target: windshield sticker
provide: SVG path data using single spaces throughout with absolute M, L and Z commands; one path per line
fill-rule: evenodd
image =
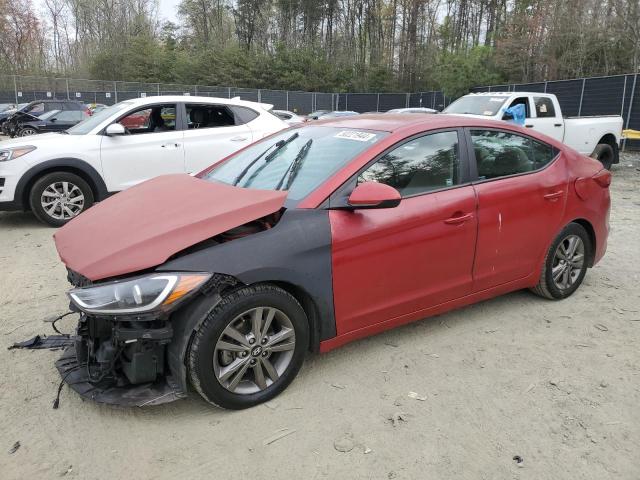
M 490 97 L 490 102 L 502 102 L 505 100 L 502 98 L 496 97 L 492 97 L 491 99 Z
M 366 142 L 371 140 L 375 138 L 377 135 L 369 132 L 357 131 L 347 130 L 345 131 L 341 131 L 335 135 L 335 138 L 340 138 L 354 140 L 362 142 Z

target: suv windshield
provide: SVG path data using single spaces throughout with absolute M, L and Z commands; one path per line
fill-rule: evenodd
M 290 129 L 258 142 L 228 159 L 203 176 L 207 180 L 220 182 L 245 188 L 276 190 L 288 190 L 288 200 L 297 201 L 305 197 L 356 156 L 388 135 L 387 132 L 318 126 L 308 126 L 296 129 Z
M 90 117 L 67 130 L 66 133 L 73 135 L 82 135 L 87 134 L 98 126 L 104 121 L 113 115 L 133 105 L 133 103 L 125 101 L 96 112 Z
M 503 96 L 470 95 L 459 99 L 444 109 L 443 113 L 454 114 L 469 114 L 487 116 L 495 116 L 503 105 L 508 97 Z

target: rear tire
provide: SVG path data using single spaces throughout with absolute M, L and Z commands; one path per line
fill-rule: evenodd
M 309 329 L 307 317 L 302 307 L 294 297 L 282 289 L 273 285 L 265 284 L 245 287 L 224 296 L 216 306 L 208 312 L 204 321 L 194 336 L 187 355 L 191 384 L 206 401 L 220 407 L 228 409 L 242 409 L 251 407 L 270 400 L 279 394 L 292 382 L 302 365 L 309 344 Z
M 614 163 L 615 153 L 614 148 L 610 145 L 605 143 L 601 143 L 597 145 L 592 154 L 591 157 L 601 162 L 605 169 L 610 170 L 613 163 Z
M 538 285 L 531 289 L 535 294 L 548 299 L 561 299 L 566 298 L 573 294 L 582 283 L 592 256 L 592 246 L 590 238 L 584 227 L 576 223 L 570 223 L 559 234 L 549 248 L 544 260 Z
M 29 198 L 31 209 L 36 217 L 42 222 L 53 227 L 61 227 L 81 213 L 92 206 L 94 202 L 93 192 L 87 182 L 77 175 L 67 172 L 54 172 L 45 175 L 35 182 L 31 189 Z

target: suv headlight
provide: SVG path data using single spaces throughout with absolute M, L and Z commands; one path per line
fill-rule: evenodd
M 20 157 L 27 154 L 36 149 L 36 146 L 23 146 L 19 147 L 15 147 L 5 148 L 0 149 L 0 162 L 12 160 Z
M 71 300 L 78 308 L 87 313 L 108 314 L 128 314 L 143 313 L 158 310 L 167 310 L 173 307 L 180 301 L 198 290 L 212 275 L 207 273 L 186 274 L 178 273 L 156 273 L 139 277 L 100 284 L 93 286 L 70 290 L 68 294 Z

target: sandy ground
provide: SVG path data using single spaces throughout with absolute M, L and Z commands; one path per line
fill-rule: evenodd
M 600 264 L 588 272 L 584 284 L 572 298 L 559 302 L 546 301 L 522 291 L 360 341 L 325 355 L 310 356 L 296 381 L 276 401 L 246 411 L 231 412 L 214 409 L 196 397 L 161 407 L 126 410 L 95 405 L 64 388 L 59 410 L 51 409 L 59 378 L 52 364 L 60 352 L 0 350 L 0 477 L 4 480 L 29 478 L 130 479 L 164 478 L 437 479 L 640 479 L 640 354 L 640 296 L 640 156 L 628 156 L 614 168 L 612 226 L 608 253 Z M 41 320 L 51 313 L 66 311 L 64 268 L 57 258 L 51 238 L 53 231 L 41 225 L 28 213 L 0 213 L 0 339 L 4 346 L 50 330 Z M 518 454 L 525 460 L 520 468 L 512 458 Z M 9 453 L 18 440 L 21 448 Z M 71 330 L 72 321 L 60 325 Z M 418 399 L 407 396 L 416 391 Z

